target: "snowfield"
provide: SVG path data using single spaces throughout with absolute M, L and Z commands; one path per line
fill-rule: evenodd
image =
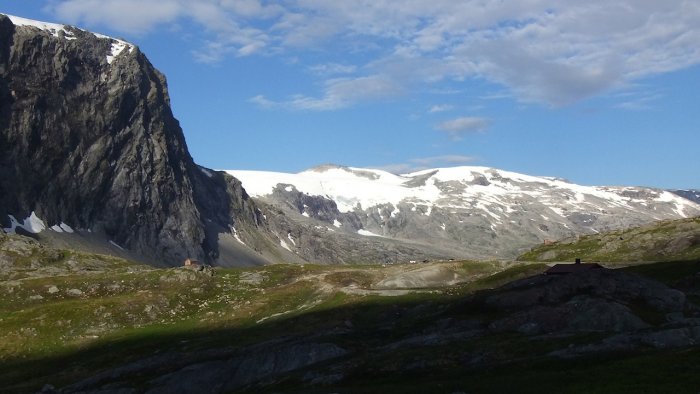
M 523 199 L 533 198 L 552 207 L 551 215 L 563 216 L 568 211 L 599 211 L 603 205 L 624 209 L 636 210 L 650 201 L 669 204 L 678 217 L 683 218 L 698 212 L 699 205 L 670 192 L 648 188 L 584 186 L 549 177 L 538 177 L 484 167 L 468 166 L 430 169 L 406 174 L 397 175 L 379 170 L 334 166 L 322 166 L 295 174 L 263 171 L 229 170 L 225 171 L 241 180 L 246 191 L 252 196 L 259 197 L 270 195 L 278 185 L 289 191 L 295 189 L 308 195 L 325 197 L 336 202 L 339 211 L 345 213 L 357 210 L 366 210 L 379 205 L 390 204 L 397 208 L 399 203 L 407 203 L 416 206 L 426 206 L 426 215 L 430 216 L 432 207 L 463 209 L 479 209 L 496 221 L 501 221 L 517 208 L 514 204 Z

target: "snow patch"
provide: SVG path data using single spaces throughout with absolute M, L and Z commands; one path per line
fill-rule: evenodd
M 57 224 L 50 227 L 50 229 L 56 232 L 62 233 L 63 232 L 70 233 L 74 233 L 74 230 L 68 225 L 63 222 L 59 223 L 61 224 Z
M 109 240 L 109 243 L 119 249 L 123 251 L 124 249 L 125 251 L 125 249 L 112 240 Z
M 239 235 L 235 227 L 231 227 L 231 229 L 233 233 L 234 238 L 241 244 L 247 246 L 242 240 Z
M 296 246 L 296 243 L 294 239 L 293 238 L 291 233 L 287 233 L 289 234 L 287 236 L 290 241 L 291 241 L 294 246 Z
M 334 219 L 333 225 L 338 228 L 340 228 L 342 225 L 343 224 L 336 219 Z
M 305 211 L 303 213 L 302 211 L 302 216 L 309 217 L 311 216 Z
M 280 239 L 280 245 L 285 249 L 291 252 L 292 251 L 288 245 L 284 240 Z
M 9 228 L 2 229 L 7 233 L 15 233 L 18 226 L 28 232 L 36 234 L 46 229 L 46 225 L 41 219 L 37 217 L 34 211 L 32 211 L 29 217 L 25 218 L 21 223 L 12 215 L 7 215 L 10 219 L 11 223 Z
M 370 231 L 362 229 L 361 229 L 356 232 L 360 235 L 366 236 L 381 237 L 381 235 L 376 234 Z
M 111 64 L 117 56 L 123 52 L 126 48 L 130 46 L 129 44 L 123 41 L 113 39 L 113 40 L 110 53 L 106 56 L 107 62 L 109 64 Z

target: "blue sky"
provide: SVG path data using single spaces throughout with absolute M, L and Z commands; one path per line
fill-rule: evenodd
M 489 166 L 534 175 L 556 176 L 586 185 L 630 185 L 700 189 L 700 3 L 696 0 L 593 0 L 585 2 L 549 1 L 358 0 L 354 1 L 299 0 L 264 1 L 260 0 L 0 0 L 0 12 L 51 22 L 67 23 L 136 43 L 168 78 L 173 110 L 182 125 L 191 154 L 199 164 L 216 169 L 247 169 L 295 172 L 323 163 L 386 169 L 398 173 L 439 166 L 474 165 Z

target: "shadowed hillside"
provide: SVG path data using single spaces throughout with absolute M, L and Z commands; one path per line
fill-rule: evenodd
M 698 262 L 657 264 L 565 276 L 543 276 L 544 264 L 493 262 L 456 262 L 362 266 L 275 265 L 251 269 L 190 270 L 183 268 L 156 269 L 111 257 L 51 248 L 19 235 L 1 235 L 0 240 L 0 265 L 4 274 L 0 281 L 0 328 L 5 333 L 0 342 L 0 384 L 6 392 L 35 392 L 46 385 L 45 392 L 69 393 L 119 389 L 128 392 L 255 392 L 339 393 L 399 392 L 503 392 L 517 387 L 519 392 L 669 392 L 693 392 L 700 384 L 700 353 L 692 345 L 700 340 L 700 310 L 696 305 L 700 288 Z M 549 382 L 545 388 L 537 385 L 542 376 Z

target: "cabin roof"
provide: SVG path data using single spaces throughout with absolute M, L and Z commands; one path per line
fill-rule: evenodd
M 581 272 L 587 271 L 593 269 L 599 269 L 603 268 L 600 264 L 594 263 L 575 263 L 571 264 L 556 264 L 548 269 L 545 273 L 546 275 L 557 274 L 565 274 Z

